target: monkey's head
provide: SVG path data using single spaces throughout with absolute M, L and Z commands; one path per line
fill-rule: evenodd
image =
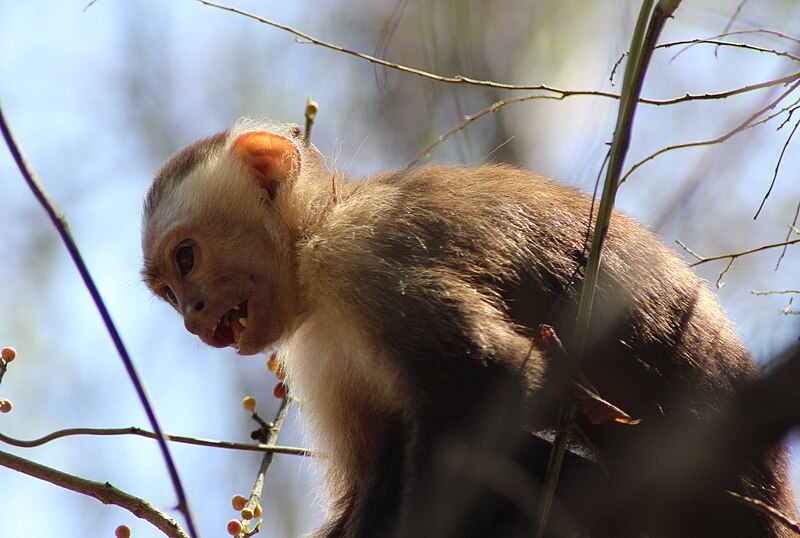
M 241 354 L 252 354 L 263 350 L 281 337 L 291 320 L 296 304 L 293 281 L 294 268 L 292 244 L 296 231 L 291 223 L 291 204 L 285 201 L 299 175 L 305 149 L 298 135 L 300 130 L 290 127 L 237 124 L 233 129 L 194 143 L 171 158 L 156 175 L 146 195 L 142 225 L 143 279 L 153 293 L 173 306 L 184 319 L 185 328 L 213 347 L 234 347 Z

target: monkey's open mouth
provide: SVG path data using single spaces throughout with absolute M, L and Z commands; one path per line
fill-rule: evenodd
M 247 299 L 237 306 L 231 309 L 219 319 L 213 331 L 212 339 L 213 343 L 216 347 L 225 347 L 232 346 L 238 349 L 241 333 L 246 329 L 248 312 L 247 305 Z

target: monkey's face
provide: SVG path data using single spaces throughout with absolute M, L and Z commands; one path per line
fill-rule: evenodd
M 162 189 L 153 209 L 146 216 L 143 230 L 144 280 L 153 293 L 173 306 L 183 318 L 186 329 L 213 347 L 233 347 L 241 354 L 252 354 L 262 351 L 280 338 L 290 321 L 295 304 L 292 253 L 283 221 L 275 206 L 276 191 L 282 182 L 299 167 L 299 155 L 293 142 L 281 136 L 251 131 L 234 139 L 231 148 L 212 152 L 167 189 Z M 188 159 L 184 152 L 174 159 Z M 171 168 L 182 169 L 180 161 Z
M 255 237 L 247 241 L 240 232 L 223 237 L 211 230 L 190 226 L 176 226 L 166 234 L 158 244 L 153 246 L 149 261 L 157 269 L 158 277 L 146 280 L 153 293 L 173 306 L 183 318 L 186 329 L 214 348 L 233 347 L 241 354 L 253 354 L 263 350 L 278 339 L 283 331 L 284 310 L 275 293 L 275 260 L 263 254 L 269 250 L 263 239 L 254 243 Z

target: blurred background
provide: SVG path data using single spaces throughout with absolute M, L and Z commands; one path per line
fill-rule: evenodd
M 139 222 L 142 197 L 154 170 L 173 152 L 193 140 L 224 129 L 242 115 L 302 124 L 306 96 L 321 104 L 312 139 L 333 166 L 356 177 L 406 164 L 465 117 L 517 92 L 443 84 L 378 67 L 346 55 L 297 41 L 288 33 L 188 0 L 112 0 L 57 2 L 0 2 L 0 100 L 22 147 L 43 184 L 64 214 L 143 378 L 167 433 L 247 442 L 254 426 L 239 402 L 247 393 L 258 397 L 261 415 L 272 418 L 277 406 L 264 356 L 246 357 L 201 346 L 169 307 L 152 299 L 139 279 Z M 640 2 L 572 0 L 380 0 L 335 2 L 235 2 L 239 6 L 342 46 L 436 72 L 521 84 L 545 83 L 562 89 L 620 91 L 622 70 L 611 84 L 609 76 L 628 43 Z M 14 345 L 19 353 L 0 387 L 0 396 L 14 401 L 14 411 L 0 416 L 0 433 L 28 440 L 62 428 L 149 426 L 98 315 L 52 225 L 23 182 L 4 147 L 0 159 L 0 346 Z M 666 153 L 640 168 L 620 189 L 618 205 L 661 235 L 673 248 L 677 238 L 704 256 L 734 252 L 785 240 L 800 200 L 800 139 L 789 143 L 773 190 L 757 220 L 753 217 L 770 185 L 782 149 L 797 118 L 778 130 L 786 115 L 733 137 L 725 144 Z M 463 163 L 507 162 L 535 170 L 591 193 L 611 137 L 618 102 L 600 97 L 572 97 L 561 101 L 537 100 L 514 104 L 476 121 L 433 153 L 431 159 Z M 724 277 L 719 297 L 738 326 L 748 347 L 762 364 L 799 339 L 800 316 L 786 313 L 792 294 L 754 295 L 752 291 L 799 289 L 800 247 L 788 249 L 777 271 L 779 248 L 739 259 Z M 127 512 L 0 467 L 0 538 L 51 536 L 112 536 L 117 524 L 130 524 L 135 538 L 160 534 Z M 70 437 L 33 449 L 0 448 L 95 481 L 108 482 L 176 515 L 174 494 L 155 442 L 142 438 Z M 800 61 L 749 50 L 698 45 L 677 55 L 681 47 L 656 51 L 642 96 L 659 99 L 718 91 L 772 79 L 800 70 Z M 661 147 L 722 136 L 786 90 L 780 86 L 719 101 L 639 107 L 628 166 Z M 235 492 L 248 495 L 261 457 L 256 454 L 172 444 L 202 534 L 222 537 L 226 522 L 236 516 L 228 501 Z M 731 29 L 767 28 L 800 36 L 800 5 L 793 1 L 696 0 L 682 5 L 662 36 L 662 41 L 711 37 L 725 31 L 737 10 Z M 314 464 L 306 459 L 278 455 L 267 477 L 263 536 L 297 537 L 321 522 Z M 800 43 L 763 32 L 730 39 L 800 55 Z M 281 444 L 305 444 L 295 408 L 281 437 Z M 726 261 L 697 268 L 713 285 Z M 800 99 L 796 91 L 782 106 Z M 792 477 L 800 484 L 797 464 Z

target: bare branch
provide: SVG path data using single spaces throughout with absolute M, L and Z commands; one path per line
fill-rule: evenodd
M 463 121 L 444 134 L 439 136 L 435 142 L 426 148 L 405 166 L 406 171 L 413 167 L 423 159 L 429 157 L 433 151 L 450 138 L 478 119 L 486 115 L 496 113 L 502 108 L 508 105 L 535 99 L 540 99 L 563 100 L 567 95 L 554 96 L 535 94 L 529 94 L 500 100 L 477 112 L 464 117 Z
M 670 42 L 661 44 L 656 48 L 668 48 L 685 45 L 687 46 L 673 56 L 673 60 L 688 50 L 696 45 L 703 44 L 708 44 L 715 45 L 717 48 L 722 47 L 731 47 L 744 49 L 762 53 L 766 53 L 781 57 L 788 58 L 795 61 L 800 61 L 800 57 L 785 51 L 781 51 L 774 49 L 769 49 L 745 43 L 738 43 L 710 38 L 697 38 Z
M 758 499 L 742 495 L 732 491 L 727 491 L 727 493 L 740 503 L 750 507 L 774 519 L 797 535 L 800 535 L 800 524 L 796 521 L 790 518 L 782 512 Z
M 708 262 L 732 258 L 736 258 L 774 248 L 789 246 L 800 243 L 800 239 L 793 240 L 770 244 L 755 248 L 739 252 L 720 255 L 709 257 L 704 257 L 697 254 L 680 241 L 676 241 L 681 247 L 694 257 L 698 259 L 698 261 L 691 263 L 689 267 L 694 267 Z
M 155 433 L 135 427 L 126 428 L 75 428 L 59 430 L 34 440 L 20 440 L 0 433 L 0 441 L 13 446 L 24 448 L 30 448 L 40 446 L 57 439 L 71 436 L 82 435 L 106 436 L 134 435 L 154 439 L 158 438 Z M 311 452 L 307 449 L 294 447 L 279 446 L 275 445 L 242 443 L 173 435 L 165 435 L 166 441 L 193 445 L 235 450 L 278 453 L 301 456 L 312 456 Z
M 157 436 L 158 443 L 178 500 L 178 510 L 184 514 L 189 532 L 193 538 L 198 536 L 187 499 L 175 465 L 165 440 L 153 407 L 127 350 L 93 279 L 71 234 L 66 220 L 50 198 L 35 176 L 16 141 L 0 104 L 0 130 L 21 174 L 36 198 L 44 208 L 62 239 L 80 274 L 96 306 L 134 387 L 151 425 Z
M 622 178 L 620 184 L 625 181 L 640 167 L 651 160 L 664 153 L 675 150 L 693 147 L 716 145 L 726 141 L 735 135 L 743 131 L 765 122 L 774 117 L 774 115 L 768 117 L 760 121 L 756 121 L 761 115 L 774 108 L 785 98 L 797 89 L 800 84 L 800 73 L 795 73 L 792 76 L 795 83 L 787 90 L 774 100 L 754 113 L 735 128 L 717 138 L 701 141 L 678 144 L 662 148 L 634 164 Z
M 800 202 L 799 200 L 797 205 L 792 223 L 789 227 L 785 240 L 788 241 L 791 236 L 793 232 L 800 235 L 800 231 L 798 231 L 796 227 L 798 220 L 800 216 Z M 776 265 L 775 270 L 777 271 L 780 266 L 781 262 L 784 257 L 786 252 L 787 246 L 784 246 L 778 259 Z
M 178 523 L 148 502 L 118 489 L 108 483 L 103 483 L 92 481 L 71 475 L 63 472 L 2 451 L 0 451 L 0 465 L 16 471 L 78 493 L 95 498 L 105 504 L 112 504 L 127 510 L 136 516 L 150 523 L 160 530 L 167 536 L 173 538 L 188 538 L 188 536 Z
M 787 148 L 797 130 L 798 126 L 800 126 L 800 121 L 796 122 L 791 132 L 787 138 L 783 146 L 778 160 L 776 164 L 771 182 L 768 189 L 763 198 L 753 218 L 755 220 L 757 219 L 766 202 L 772 191 L 777 180 L 777 177 Z
M 717 288 L 722 288 L 721 280 L 731 267 L 737 258 L 758 252 L 774 248 L 785 247 L 795 244 L 800 243 L 800 239 L 771 244 L 735 253 L 724 254 L 711 257 L 704 257 L 696 253 L 678 239 L 676 243 L 682 247 L 685 251 L 698 260 L 698 261 L 688 264 L 691 268 L 705 263 L 720 260 L 728 260 L 726 267 L 719 273 L 715 284 Z
M 726 25 L 724 32 L 729 31 L 735 21 L 738 17 L 748 0 L 741 0 L 733 14 Z
M 440 75 L 416 68 L 396 63 L 368 54 L 352 50 L 317 38 L 291 27 L 236 8 L 214 3 L 207 0 L 196 0 L 205 5 L 241 15 L 267 25 L 289 32 L 299 38 L 298 42 L 316 45 L 359 58 L 381 66 L 445 83 L 460 84 L 467 84 L 509 90 L 535 90 L 563 94 L 562 90 L 545 85 L 517 85 L 487 80 L 481 80 L 460 75 L 452 76 Z M 574 95 L 594 95 L 613 98 L 619 97 L 608 92 L 582 91 L 580 92 L 569 92 Z
M 273 459 L 274 452 L 271 451 L 264 454 L 254 485 L 247 503 L 241 514 L 244 519 L 250 519 L 252 518 L 262 492 L 265 479 L 265 475 Z M 287 394 L 282 400 L 278 411 L 270 429 L 266 445 L 274 445 L 277 441 L 282 425 L 287 413 L 291 397 Z

